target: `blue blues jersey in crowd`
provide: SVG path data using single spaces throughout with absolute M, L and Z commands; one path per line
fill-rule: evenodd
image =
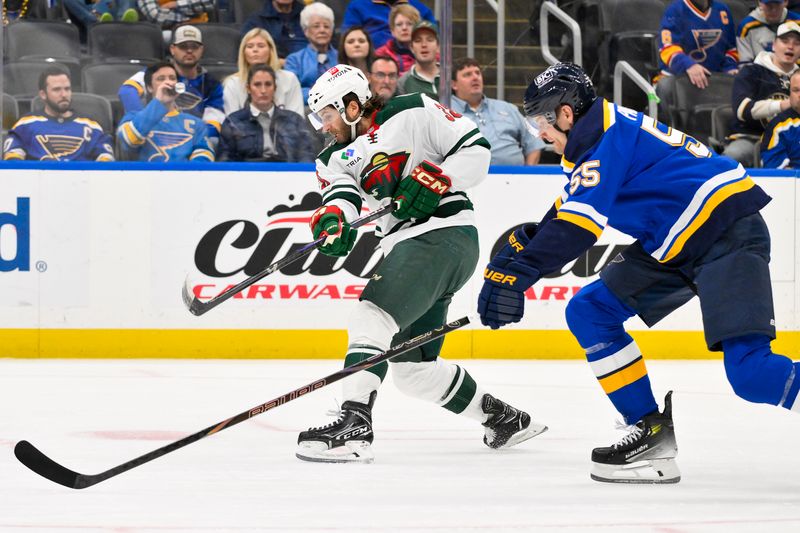
M 544 274 L 559 268 L 590 247 L 608 225 L 639 240 L 646 251 L 659 262 L 677 267 L 701 255 L 733 221 L 759 210 L 771 200 L 736 161 L 713 153 L 702 143 L 647 116 L 615 105 L 603 99 L 597 99 L 569 132 L 562 163 L 568 182 L 533 240 L 525 248 L 526 261 Z
M 74 116 L 63 118 L 54 118 L 43 113 L 28 115 L 20 118 L 10 131 L 4 145 L 3 159 L 8 160 L 103 161 L 113 161 L 114 157 L 110 136 L 104 132 L 99 124 L 91 119 Z
M 762 138 L 761 151 L 763 166 L 767 168 L 800 168 L 800 115 L 794 109 L 790 108 L 775 117 L 768 125 Z
M 196 78 L 189 79 L 179 74 L 178 82 L 185 84 L 186 90 L 199 96 L 201 100 L 194 108 L 185 110 L 185 112 L 201 118 L 215 130 L 209 132 L 212 137 L 217 137 L 225 118 L 223 103 L 223 91 L 221 83 L 202 68 L 200 73 Z M 139 111 L 145 106 L 147 99 L 144 80 L 145 76 L 145 70 L 141 70 L 125 81 L 118 92 L 125 113 Z
M 177 111 L 169 111 L 158 99 L 154 99 L 140 111 L 126 114 L 119 126 L 117 136 L 125 152 L 136 154 L 135 159 L 148 162 L 193 161 L 214 161 L 214 151 L 209 142 L 207 126 L 203 121 L 192 115 Z
M 703 12 L 698 9 L 688 0 L 675 0 L 666 9 L 662 18 L 659 46 L 659 52 L 662 68 L 673 74 L 681 74 L 697 62 L 713 72 L 723 72 L 737 68 L 738 58 L 736 43 L 735 25 L 727 5 L 717 1 L 712 1 L 708 10 Z

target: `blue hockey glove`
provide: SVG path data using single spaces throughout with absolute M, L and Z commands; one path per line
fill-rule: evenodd
M 520 321 L 524 313 L 524 292 L 539 279 L 540 273 L 536 268 L 514 260 L 536 232 L 537 224 L 525 224 L 509 235 L 508 243 L 498 252 L 486 268 L 484 272 L 484 284 L 478 297 L 478 310 L 483 324 L 495 329 L 511 323 Z
M 357 230 L 351 227 L 344 219 L 344 215 L 339 207 L 323 205 L 314 212 L 310 220 L 310 224 L 315 240 L 321 236 L 326 236 L 327 238 L 319 247 L 320 252 L 327 255 L 337 257 L 346 256 L 349 251 L 353 249 L 357 234 Z
M 437 208 L 442 196 L 451 186 L 451 179 L 442 173 L 442 169 L 430 162 L 425 160 L 412 170 L 411 175 L 407 176 L 401 180 L 396 189 L 393 199 L 399 203 L 399 207 L 393 212 L 393 216 L 401 220 L 412 218 L 425 218 L 431 216 Z

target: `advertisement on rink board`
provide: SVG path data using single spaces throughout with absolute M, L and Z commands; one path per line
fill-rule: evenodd
M 284 172 L 140 170 L 75 172 L 63 170 L 0 170 L 0 318 L 3 328 L 18 330 L 47 329 L 126 330 L 287 330 L 316 331 L 345 330 L 351 309 L 382 259 L 374 223 L 361 228 L 353 251 L 346 258 L 334 258 L 315 252 L 263 279 L 200 318 L 187 313 L 179 295 L 185 281 L 196 296 L 205 301 L 307 244 L 311 239 L 308 220 L 321 201 L 313 170 Z M 470 191 L 480 236 L 481 256 L 473 278 L 453 299 L 449 317 L 456 318 L 474 312 L 485 264 L 516 225 L 540 219 L 560 193 L 564 177 L 546 168 L 540 174 L 491 174 L 481 185 Z M 798 331 L 798 309 L 798 196 L 797 177 L 756 178 L 774 199 L 763 212 L 772 233 L 772 273 L 778 331 Z M 609 227 L 586 254 L 545 277 L 526 293 L 526 316 L 513 330 L 567 330 L 563 312 L 569 299 L 633 240 Z M 694 300 L 658 325 L 661 330 L 700 331 L 700 307 Z M 635 318 L 628 325 L 633 329 L 647 329 Z

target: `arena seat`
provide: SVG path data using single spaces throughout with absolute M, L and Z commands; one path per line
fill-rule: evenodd
M 20 116 L 18 104 L 15 98 L 11 95 L 7 93 L 2 93 L 2 129 L 4 132 L 10 130 L 16 122 Z
M 97 95 L 85 93 L 73 92 L 72 97 L 72 109 L 77 115 L 89 118 L 99 123 L 103 130 L 114 138 L 115 133 L 114 128 L 112 111 L 110 102 L 104 97 Z M 36 95 L 31 104 L 31 110 L 34 112 L 41 112 L 44 108 L 44 102 Z
M 18 20 L 5 27 L 6 47 L 6 56 L 8 61 L 16 61 L 34 58 L 52 58 L 58 60 L 62 58 L 72 58 L 78 61 L 81 57 L 79 31 L 75 25 L 61 21 L 39 20 Z
M 712 113 L 715 108 L 726 105 L 730 105 L 734 76 L 722 73 L 713 73 L 709 80 L 709 86 L 705 89 L 700 89 L 694 86 L 685 75 L 670 77 L 673 81 L 672 98 L 665 102 L 668 109 L 669 117 L 667 124 L 686 133 L 707 144 L 711 135 Z M 658 84 L 668 81 L 666 77 Z
M 92 25 L 88 31 L 88 44 L 89 54 L 94 62 L 101 62 L 113 59 L 135 62 L 151 62 L 162 60 L 164 56 L 164 44 L 162 30 L 158 25 L 148 22 L 125 23 L 116 21 Z
M 261 10 L 265 0 L 230 0 L 233 4 L 234 20 L 237 24 L 242 24 L 251 15 Z
M 201 31 L 204 48 L 202 61 L 204 65 L 224 63 L 236 63 L 238 58 L 238 53 L 240 38 L 240 31 L 238 25 L 207 23 L 209 24 L 193 24 Z

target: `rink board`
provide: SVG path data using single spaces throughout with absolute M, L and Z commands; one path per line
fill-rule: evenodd
M 198 295 L 210 298 L 309 241 L 308 218 L 319 201 L 312 165 L 184 165 L 162 166 L 123 164 L 19 164 L 0 166 L 0 331 L 0 357 L 234 357 L 241 358 L 296 357 L 301 358 L 340 357 L 346 344 L 347 316 L 381 257 L 371 227 L 361 231 L 353 255 L 336 260 L 315 253 L 269 277 L 200 318 L 187 313 L 179 295 L 187 274 Z M 444 354 L 462 358 L 581 358 L 582 352 L 567 330 L 563 312 L 571 295 L 596 278 L 596 273 L 632 239 L 609 228 L 586 255 L 538 283 L 528 294 L 525 317 L 519 325 L 495 332 L 475 327 L 449 335 Z M 564 177 L 555 168 L 518 169 L 498 168 L 470 194 L 475 205 L 481 242 L 481 259 L 471 282 L 452 300 L 451 319 L 472 313 L 481 284 L 480 271 L 508 230 L 520 223 L 540 219 L 562 188 Z M 753 171 L 756 180 L 774 199 L 763 211 L 772 235 L 772 274 L 778 336 L 776 350 L 795 356 L 800 355 L 800 288 L 797 283 L 800 261 L 799 181 L 795 172 Z M 716 357 L 705 350 L 699 307 L 695 299 L 649 331 L 637 318 L 627 324 L 648 357 L 689 358 Z

